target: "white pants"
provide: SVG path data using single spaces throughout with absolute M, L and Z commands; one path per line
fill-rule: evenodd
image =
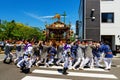
M 105 55 L 103 51 L 100 55 L 100 59 L 99 62 L 102 62 L 104 58 L 104 54 Z
M 39 64 L 43 62 L 44 60 L 44 64 L 46 64 L 47 58 L 41 58 L 40 60 L 35 63 L 38 64 Z
M 94 67 L 94 61 L 92 57 L 90 58 L 91 57 L 87 57 L 85 58 L 84 67 L 90 60 L 90 68 Z
M 12 53 L 8 53 L 10 54 L 5 54 L 4 60 L 8 58 L 12 59 L 13 56 Z
M 53 64 L 54 59 L 53 58 L 51 59 L 46 63 L 47 65 L 52 64 Z
M 68 68 L 72 68 L 73 61 L 70 56 L 68 59 L 69 60 L 68 64 Z
M 57 60 L 56 64 L 58 64 L 62 61 L 66 61 L 64 59 L 64 55 L 62 54 L 61 58 Z
M 64 68 L 68 68 L 69 64 L 69 59 L 70 58 L 66 57 L 63 59 L 65 60 L 64 64 Z
M 106 69 L 111 69 L 112 59 L 113 58 L 104 58 L 105 68 Z
M 31 68 L 32 66 L 32 60 L 30 59 L 29 61 L 28 58 L 25 58 L 23 59 L 17 63 L 17 67 L 21 68 L 24 62 L 25 62 L 25 66 L 28 68 Z
M 80 64 L 80 66 L 78 67 L 83 68 L 83 65 L 84 65 L 84 57 L 81 57 L 77 59 L 77 60 L 73 66 L 74 69 L 77 65 Z M 80 63 L 80 62 L 82 62 Z M 81 61 L 82 60 L 82 61 Z
M 96 57 L 96 55 L 94 58 L 95 66 L 99 67 L 103 65 L 100 64 L 100 57 Z

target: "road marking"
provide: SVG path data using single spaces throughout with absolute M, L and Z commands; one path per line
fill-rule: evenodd
M 79 76 L 83 77 L 87 77 L 98 78 L 106 78 L 113 79 L 117 79 L 117 77 L 111 74 L 107 74 L 93 73 L 88 73 L 74 72 L 68 72 L 70 73 L 66 76 L 74 76 L 81 77 Z M 40 70 L 36 69 L 32 72 L 35 73 L 45 74 L 56 75 L 61 75 L 63 74 L 57 71 L 47 70 Z
M 45 77 L 41 77 L 31 76 L 27 76 L 22 79 L 20 80 L 72 80 L 70 79 L 65 79 L 55 78 L 51 78 L 47 77 L 49 78 Z
M 0 61 L 3 61 L 3 59 L 0 59 Z
M 83 70 L 88 71 L 94 71 L 105 72 L 110 72 L 105 70 L 104 69 L 96 68 L 86 68 Z
M 38 66 L 41 68 L 48 68 L 59 69 L 63 69 L 63 67 L 61 66 L 52 66 L 48 67 L 44 66 Z
M 120 67 L 120 65 L 117 65 L 117 67 Z
M 84 68 L 85 71 L 93 71 L 106 72 L 110 72 L 103 69 L 99 68 Z M 58 69 L 63 69 L 63 67 L 61 66 L 52 66 L 48 67 L 44 66 L 40 66 L 40 68 L 45 68 Z

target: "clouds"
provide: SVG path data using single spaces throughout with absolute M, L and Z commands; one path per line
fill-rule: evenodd
M 45 18 L 51 18 L 55 16 L 43 16 L 39 18 L 47 19 Z
M 24 14 L 26 14 L 28 16 L 41 21 L 42 22 L 44 22 L 48 19 L 50 19 L 55 16 L 40 16 L 36 14 L 32 13 L 24 12 Z
M 26 12 L 23 13 L 28 16 L 41 21 L 41 22 L 45 22 L 49 20 L 50 19 L 52 19 L 55 15 L 42 16 L 38 16 L 37 14 Z M 63 16 L 60 17 L 63 18 Z
M 49 23 L 53 22 L 53 19 L 52 18 L 56 15 L 50 15 L 44 16 L 40 16 L 36 14 L 27 12 L 24 12 L 24 14 L 30 17 L 40 21 L 43 23 Z M 71 29 L 75 31 L 75 24 L 73 23 L 71 23 Z M 64 18 L 64 16 L 61 16 L 61 18 Z M 69 18 L 67 15 L 66 18 Z M 67 20 L 66 22 L 68 22 Z M 61 19 L 61 21 L 62 21 L 62 20 Z

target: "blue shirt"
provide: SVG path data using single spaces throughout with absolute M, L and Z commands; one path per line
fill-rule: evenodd
M 109 45 L 104 45 L 104 48 L 105 58 L 113 58 L 113 55 Z

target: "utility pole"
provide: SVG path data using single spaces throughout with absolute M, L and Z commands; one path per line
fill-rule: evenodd
M 65 22 L 65 17 L 67 16 L 65 10 L 64 13 L 61 15 L 64 16 L 64 24 Z

